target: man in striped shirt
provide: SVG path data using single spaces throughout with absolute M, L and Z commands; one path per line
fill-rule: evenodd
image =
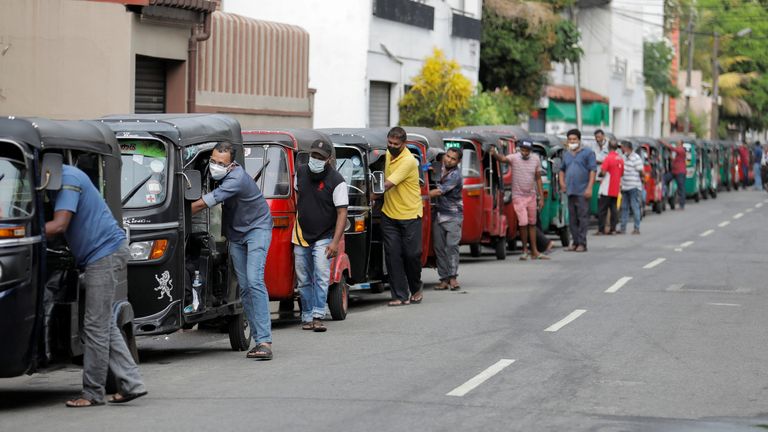
M 640 234 L 641 209 L 642 207 L 641 201 L 643 184 L 641 178 L 644 168 L 642 158 L 634 151 L 631 141 L 621 141 L 622 153 L 622 157 L 624 161 L 624 172 L 621 181 L 622 196 L 620 226 L 619 234 L 625 234 L 630 207 L 634 217 L 634 229 L 632 234 Z

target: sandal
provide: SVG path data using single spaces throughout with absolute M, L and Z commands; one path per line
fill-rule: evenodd
M 327 329 L 324 325 L 320 319 L 314 319 L 313 323 L 313 331 L 316 332 L 323 332 L 327 331 Z
M 461 286 L 457 284 L 457 285 L 451 287 L 450 290 L 453 291 L 457 291 L 461 289 Z
M 389 307 L 395 307 L 409 305 L 410 303 L 410 301 L 392 300 L 394 301 L 390 301 L 388 304 Z
M 147 390 L 142 392 L 132 393 L 128 393 L 124 395 L 117 393 L 111 396 L 108 400 L 109 403 L 118 404 L 122 403 L 126 403 L 143 396 L 147 395 Z
M 576 245 L 570 245 L 565 251 L 572 252 L 576 251 L 577 247 Z
M 106 404 L 102 401 L 98 401 L 81 397 L 69 400 L 65 402 L 66 407 L 71 408 L 84 408 L 96 406 L 100 406 Z
M 543 254 L 538 254 L 540 255 L 532 256 L 531 259 L 534 260 L 550 260 L 550 257 L 547 256 Z
M 441 282 L 438 286 L 433 287 L 433 290 L 437 290 L 440 291 L 444 290 L 448 290 L 450 287 L 449 285 L 442 281 Z
M 306 322 L 302 324 L 301 329 L 304 330 L 314 330 L 314 322 L 313 322 L 309 321 L 311 322 Z
M 414 304 L 419 304 L 422 302 L 423 298 L 423 294 L 421 290 L 419 291 L 410 297 L 410 302 Z
M 258 343 L 256 347 L 251 350 L 247 353 L 246 357 L 250 359 L 265 360 L 270 360 L 273 358 L 273 354 L 270 345 L 265 343 Z
M 524 252 L 519 258 L 520 261 L 524 261 L 528 260 L 529 256 L 528 254 Z

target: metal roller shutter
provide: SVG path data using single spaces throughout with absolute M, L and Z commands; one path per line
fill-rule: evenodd
M 382 82 L 370 81 L 370 88 L 369 113 L 369 127 L 386 127 L 390 126 L 390 93 L 391 85 L 387 82 Z
M 135 113 L 162 113 L 166 112 L 166 65 L 164 60 L 143 56 L 136 56 L 136 63 L 135 86 Z

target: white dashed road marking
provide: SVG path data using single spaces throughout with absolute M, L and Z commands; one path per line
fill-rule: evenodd
M 738 219 L 744 216 L 744 214 L 742 213 L 738 213 L 732 217 L 735 219 Z
M 565 326 L 579 317 L 587 311 L 582 309 L 578 309 L 573 312 L 561 320 L 544 330 L 544 331 L 549 332 L 556 332 Z
M 748 208 L 744 211 L 748 213 L 749 213 L 753 211 L 755 209 L 751 208 Z
M 720 227 L 721 227 L 721 228 L 726 226 L 730 224 L 730 221 L 724 221 L 717 225 Z
M 657 259 L 647 264 L 642 268 L 646 269 L 651 269 L 666 261 L 666 258 L 657 258 Z
M 701 237 L 706 237 L 710 235 L 715 232 L 713 229 L 710 229 L 700 234 Z
M 726 303 L 707 303 L 708 305 L 717 306 L 726 306 L 735 307 L 739 307 L 741 306 L 740 304 Z
M 680 245 L 681 248 L 685 248 L 690 246 L 694 244 L 694 241 L 686 241 Z
M 513 359 L 502 359 L 463 384 L 450 391 L 446 396 L 462 397 L 480 385 L 500 372 L 507 367 L 516 361 Z
M 603 292 L 608 293 L 614 293 L 616 292 L 628 282 L 632 279 L 632 277 L 626 276 L 621 278 L 610 287 L 606 290 Z
M 763 205 L 763 203 L 758 203 L 754 206 L 757 208 L 761 208 Z

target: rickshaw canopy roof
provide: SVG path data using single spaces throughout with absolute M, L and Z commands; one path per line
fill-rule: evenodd
M 527 139 L 534 141 L 534 144 L 538 142 L 545 146 L 547 149 L 547 154 L 551 157 L 565 148 L 563 144 L 563 140 L 556 135 L 539 133 L 533 133 Z
M 269 143 L 275 143 L 282 146 L 290 148 L 296 151 L 308 152 L 315 141 L 319 140 L 331 146 L 332 142 L 329 136 L 322 132 L 311 129 L 280 129 L 276 130 L 250 130 L 242 132 L 243 140 L 244 144 Z
M 480 143 L 483 151 L 488 151 L 493 146 L 497 145 L 498 139 L 490 134 L 484 134 L 476 132 L 461 130 L 454 130 L 456 131 L 444 132 L 440 132 L 444 142 L 454 140 L 471 140 Z
M 467 126 L 455 129 L 454 131 L 460 131 L 473 132 L 486 135 L 491 135 L 495 137 L 495 139 L 508 139 L 514 136 L 518 140 L 529 138 L 531 134 L 526 130 L 520 126 L 508 125 L 484 125 L 480 126 Z
M 388 144 L 387 137 L 388 129 L 382 128 L 329 128 L 319 130 L 328 135 L 334 144 L 354 146 L 360 148 L 368 153 L 368 164 L 371 165 L 378 161 L 386 153 Z
M 235 144 L 242 144 L 242 139 L 240 125 L 238 121 L 228 116 L 217 114 L 135 114 L 133 115 L 117 115 L 104 117 L 100 120 L 108 124 L 111 129 L 119 137 L 121 132 L 128 134 L 132 132 L 146 132 L 169 139 L 176 146 L 183 147 L 210 142 L 229 142 Z
M 0 119 L 0 137 L 24 143 L 32 147 L 43 150 L 50 149 L 69 149 L 119 157 L 119 147 L 112 130 L 98 121 L 80 120 L 53 120 L 41 118 L 26 118 L 6 117 Z
M 428 148 L 444 149 L 442 137 L 438 132 L 430 128 L 422 127 L 405 127 L 407 134 L 409 139 L 423 143 Z
M 661 144 L 658 139 L 650 137 L 638 136 L 633 137 L 628 138 L 640 144 L 641 145 L 645 144 L 649 145 L 652 149 L 659 150 L 661 146 Z

